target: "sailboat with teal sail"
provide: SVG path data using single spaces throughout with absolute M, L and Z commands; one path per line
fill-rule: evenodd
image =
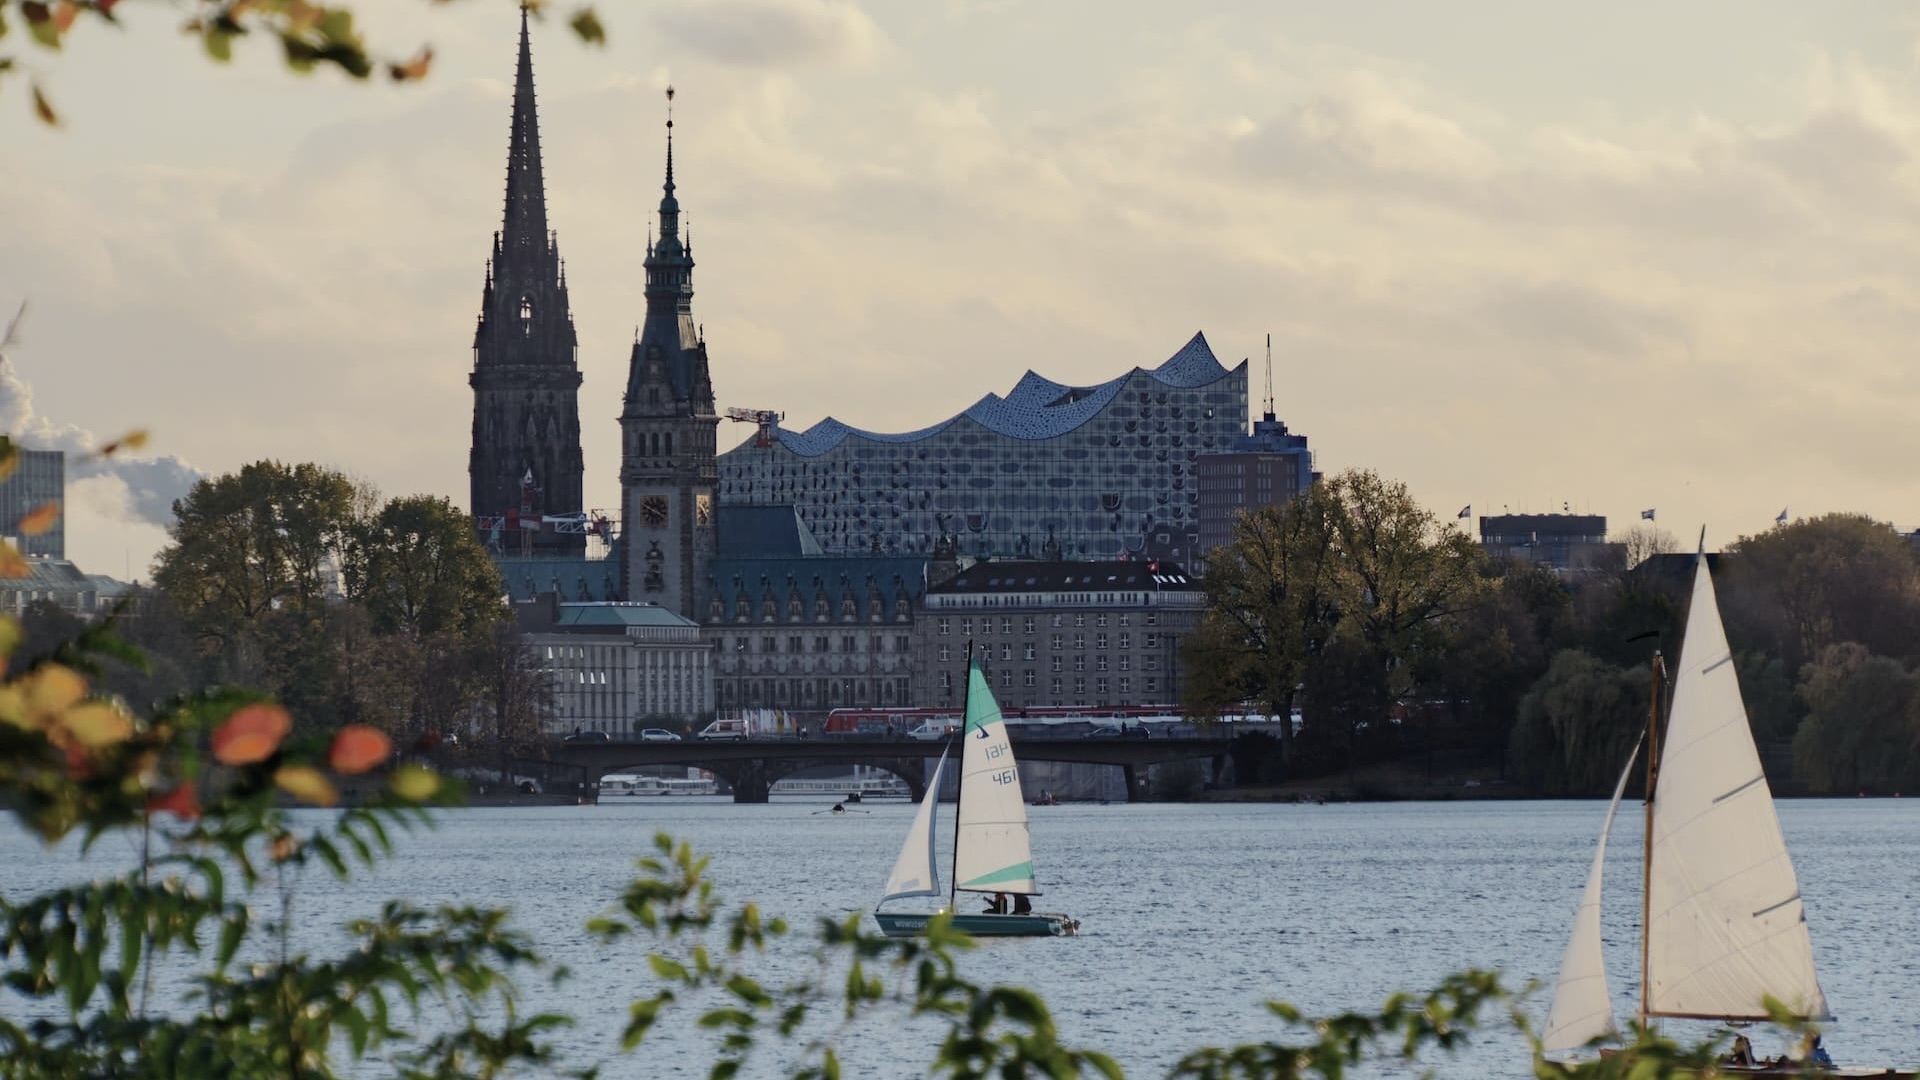
M 970 658 L 964 721 L 957 757 L 960 776 L 951 882 L 947 897 L 954 927 L 975 936 L 1060 936 L 1076 934 L 1080 922 L 1067 914 L 1031 911 L 1027 897 L 1040 895 L 1035 879 L 1025 804 L 1009 735 L 1000 710 L 980 668 Z M 944 751 L 914 818 L 874 914 L 884 934 L 891 937 L 908 937 L 923 933 L 933 914 L 880 910 L 889 900 L 940 895 L 934 843 L 940 783 L 948 755 Z M 1014 897 L 1009 912 L 960 912 L 956 906 L 959 891 Z

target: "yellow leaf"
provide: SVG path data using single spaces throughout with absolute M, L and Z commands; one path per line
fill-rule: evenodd
M 19 448 L 15 445 L 6 436 L 0 436 L 0 482 L 10 478 L 20 463 Z
M 415 57 L 403 64 L 390 65 L 391 76 L 397 81 L 419 80 L 427 76 L 434 53 L 431 47 L 423 47 Z
M 23 633 L 20 623 L 12 616 L 0 615 L 0 674 L 4 674 L 7 659 L 23 639 Z
M 53 21 L 55 26 L 59 33 L 64 34 L 69 31 L 78 14 L 79 5 L 72 0 L 61 0 L 54 10 Z
M 115 745 L 129 738 L 133 732 L 132 721 L 127 715 L 105 701 L 88 701 L 67 710 L 59 721 L 59 728 L 83 745 L 95 749 Z
M 310 766 L 295 765 L 279 768 L 273 778 L 277 786 L 297 798 L 316 806 L 331 807 L 337 803 L 338 795 L 332 783 L 318 770 Z
M 144 429 L 137 429 L 127 433 L 119 441 L 122 446 L 129 449 L 142 449 L 149 440 L 149 432 Z
M 48 501 L 39 505 L 20 518 L 17 527 L 22 534 L 32 536 L 43 534 L 53 527 L 61 515 L 61 507 L 59 501 Z
M 51 664 L 34 672 L 25 678 L 26 707 L 31 716 L 50 719 L 66 711 L 81 701 L 87 694 L 87 683 L 81 675 L 69 668 L 56 664 Z
M 395 770 L 390 777 L 389 785 L 396 795 L 413 802 L 422 802 L 433 797 L 440 789 L 441 777 L 430 769 L 416 765 L 406 765 Z
M 24 694 L 17 685 L 9 684 L 0 687 L 0 722 L 5 722 L 30 731 L 35 730 L 35 726 L 28 718 Z

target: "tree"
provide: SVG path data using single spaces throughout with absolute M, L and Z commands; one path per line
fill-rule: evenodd
M 545 720 L 552 712 L 552 686 L 550 672 L 540 662 L 512 620 L 502 620 L 475 646 L 475 671 L 483 702 L 477 734 L 485 744 L 474 748 L 484 754 L 490 752 L 496 757 L 503 783 L 511 783 L 510 758 L 516 755 L 526 756 L 538 751 L 546 741 Z
M 1901 790 L 1920 778 L 1920 723 L 1916 723 L 1916 709 L 1920 709 L 1920 677 L 1893 658 L 1874 655 L 1856 642 L 1829 646 L 1804 672 L 1800 692 L 1810 710 L 1793 743 L 1796 769 L 1815 791 Z
M 356 490 L 342 473 L 313 464 L 291 466 L 264 460 L 245 467 L 238 473 L 200 480 L 173 508 L 176 520 L 169 530 L 172 541 L 157 557 L 155 580 L 202 642 L 215 652 L 242 648 L 266 617 L 287 607 L 310 615 L 326 588 L 326 575 L 343 563 Z
M 1260 701 L 1272 715 L 1287 719 L 1309 665 L 1331 637 L 1338 618 L 1339 572 L 1336 544 L 1338 503 L 1330 490 L 1317 483 L 1282 507 L 1264 506 L 1241 515 L 1234 527 L 1234 541 L 1211 554 L 1203 583 L 1208 602 L 1200 624 L 1183 645 L 1186 709 L 1192 715 L 1213 716 L 1245 700 Z M 1292 753 L 1292 724 L 1282 723 L 1281 752 L 1283 767 Z
M 1509 750 L 1511 776 L 1549 794 L 1595 795 L 1605 793 L 1614 784 L 1639 733 L 1644 731 L 1650 705 L 1650 676 L 1645 668 L 1619 669 L 1579 650 L 1564 650 L 1555 655 L 1547 673 L 1523 696 Z
M 502 601 L 505 590 L 498 571 L 480 544 L 470 520 L 443 497 L 420 495 L 392 499 L 372 519 L 355 529 L 354 552 L 347 577 L 347 595 L 365 606 L 379 632 L 404 634 L 416 639 L 441 632 L 461 637 L 488 632 L 492 624 L 508 614 Z
M 1620 539 L 1624 549 L 1625 568 L 1629 570 L 1640 565 L 1653 555 L 1671 553 L 1679 550 L 1677 542 L 1671 533 L 1652 524 L 1639 524 L 1628 530 Z
M 1862 515 L 1833 514 L 1802 520 L 1741 539 L 1727 550 L 1725 588 L 1730 638 L 1757 643 L 1796 672 L 1836 643 L 1857 642 L 1873 653 L 1920 661 L 1920 559 L 1907 541 L 1889 527 Z
M 319 67 L 331 67 L 359 81 L 381 72 L 395 81 L 416 81 L 427 76 L 434 52 L 424 44 L 408 58 L 382 58 L 367 47 L 348 6 L 315 0 L 184 0 L 184 33 L 199 40 L 210 59 L 229 61 L 235 42 L 253 36 L 276 38 L 290 70 L 305 74 Z M 0 0 L 0 39 L 5 39 L 9 25 L 8 8 L 13 6 L 34 44 L 49 53 L 59 53 L 78 28 L 117 23 L 117 0 L 11 0 Z M 576 6 L 567 21 L 584 42 L 604 44 L 605 34 L 592 5 Z M 47 125 L 59 124 L 59 117 L 37 78 L 30 82 L 30 98 L 38 118 Z M 18 57 L 0 53 L 0 79 L 18 66 Z M 529 3 L 525 6 L 537 13 L 545 4 Z

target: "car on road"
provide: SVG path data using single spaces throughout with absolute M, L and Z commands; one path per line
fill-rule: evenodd
M 571 743 L 580 742 L 611 742 L 611 735 L 604 731 L 577 731 L 565 736 L 563 741 Z
M 697 734 L 697 738 L 703 741 L 742 741 L 748 738 L 747 721 L 743 719 L 717 719 Z
M 1116 738 L 1150 738 L 1150 732 L 1144 725 L 1136 726 L 1131 728 L 1115 724 L 1101 724 L 1086 733 L 1082 738 L 1093 739 Z
M 642 741 L 657 741 L 661 742 L 674 741 L 681 741 L 681 735 L 668 730 L 656 728 L 646 728 L 640 732 L 638 738 Z

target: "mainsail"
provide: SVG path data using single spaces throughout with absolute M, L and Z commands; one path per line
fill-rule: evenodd
M 941 893 L 935 859 L 935 839 L 934 834 L 937 805 L 946 756 L 944 749 L 889 876 L 879 902 L 908 897 L 937 896 Z
M 1611 828 L 1645 735 L 1636 742 L 1613 793 L 1563 959 L 1542 1038 L 1543 1049 L 1552 1052 L 1578 1048 L 1617 1030 L 1606 976 L 1601 935 L 1601 905 L 1603 869 Z
M 955 847 L 955 879 L 958 890 L 1036 894 L 1024 799 L 1006 725 L 986 679 L 976 663 L 970 666 L 961 768 L 961 784 Z
M 1647 935 L 1647 1008 L 1650 1015 L 1728 1019 L 1765 1019 L 1764 996 L 1772 995 L 1798 1016 L 1828 1020 L 1827 1002 L 1817 980 L 1799 889 L 1751 732 L 1704 555 L 1699 557 L 1654 797 Z

